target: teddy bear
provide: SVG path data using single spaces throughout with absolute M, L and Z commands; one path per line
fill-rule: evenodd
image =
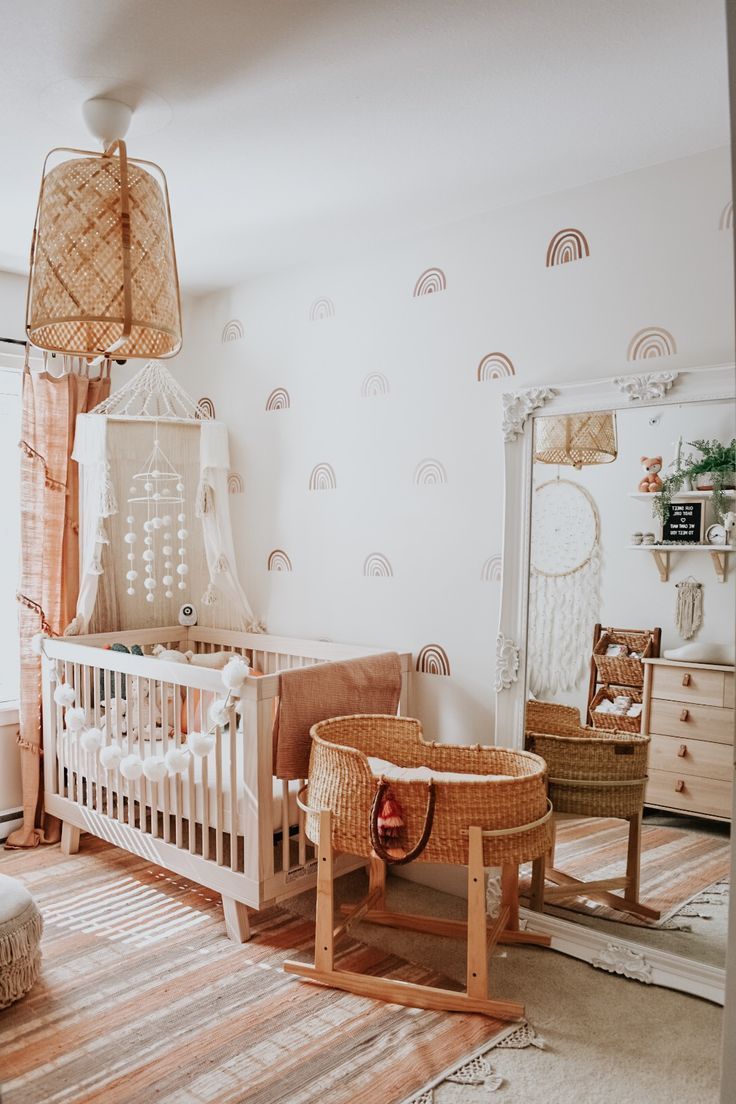
M 661 491 L 662 487 L 662 482 L 658 474 L 662 468 L 662 457 L 647 457 L 643 456 L 640 461 L 646 474 L 639 484 L 638 491 L 648 493 L 655 493 Z

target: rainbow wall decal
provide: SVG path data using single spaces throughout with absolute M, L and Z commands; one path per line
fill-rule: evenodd
M 309 315 L 310 321 L 320 321 L 335 316 L 335 307 L 333 301 L 327 297 L 321 297 L 314 300 L 310 308 Z
M 419 486 L 435 486 L 447 483 L 447 477 L 446 472 L 442 464 L 437 460 L 429 458 L 420 462 L 417 467 L 414 474 L 414 483 Z
M 589 256 L 589 249 L 587 239 L 581 231 L 573 228 L 568 228 L 558 231 L 553 237 L 548 246 L 546 258 L 546 266 L 551 267 L 579 260 Z
M 223 327 L 221 333 L 221 339 L 222 343 L 227 343 L 239 340 L 244 337 L 244 327 L 242 322 L 237 319 L 230 319 Z
M 309 491 L 320 491 L 337 489 L 336 479 L 334 471 L 330 464 L 326 463 L 319 463 L 313 469 L 310 475 L 309 486 Z
M 273 572 L 288 573 L 292 572 L 292 563 L 287 553 L 281 549 L 275 549 L 268 555 L 268 571 Z
M 673 336 L 665 328 L 653 326 L 638 331 L 631 340 L 628 348 L 627 359 L 631 361 L 668 356 L 676 354 L 676 345 Z
M 361 394 L 363 398 L 380 397 L 388 395 L 390 390 L 388 378 L 380 372 L 375 372 L 367 375 L 363 380 L 361 387 Z
M 197 400 L 197 411 L 198 417 L 205 419 L 215 419 L 216 416 L 214 402 L 208 397 L 203 397 Z
M 446 290 L 446 280 L 444 272 L 438 268 L 429 268 L 422 273 L 417 280 L 413 293 L 413 297 L 418 297 L 427 295 Z
M 393 577 L 393 569 L 387 557 L 381 553 L 376 552 L 367 556 L 363 568 L 363 573 L 365 577 L 384 578 L 388 578 Z
M 481 580 L 485 582 L 500 581 L 502 573 L 502 558 L 500 554 L 493 554 L 484 563 L 481 573 Z
M 719 223 L 719 230 L 725 230 L 732 231 L 734 227 L 733 208 L 733 201 L 729 200 L 722 211 Z
M 451 672 L 449 660 L 446 652 L 439 644 L 428 644 L 421 649 L 418 655 L 416 665 L 416 671 L 423 673 L 437 675 L 450 676 Z
M 275 411 L 289 409 L 291 404 L 289 392 L 285 388 L 279 387 L 271 392 L 267 399 L 265 407 L 266 411 Z
M 230 471 L 228 475 L 227 485 L 229 494 L 231 495 L 244 493 L 244 482 L 242 477 L 237 471 Z
M 496 380 L 515 375 L 515 370 L 512 362 L 509 357 L 502 353 L 498 352 L 494 352 L 488 354 L 481 359 L 477 369 L 477 381 L 482 382 L 492 380 Z

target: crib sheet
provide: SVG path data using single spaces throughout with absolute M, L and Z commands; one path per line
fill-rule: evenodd
M 142 801 L 143 793 L 146 806 L 150 808 L 151 783 L 144 778 L 135 782 L 126 781 L 117 771 L 107 772 L 101 765 L 97 755 L 84 752 L 69 736 L 69 732 L 62 733 L 61 741 L 65 762 L 71 761 L 78 778 L 104 785 L 111 781 L 126 796 L 133 793 L 137 801 Z M 169 810 L 173 816 L 178 812 L 178 790 L 181 789 L 181 815 L 186 818 L 190 811 L 189 777 L 185 774 L 167 778 L 158 785 L 157 807 L 162 811 L 164 787 L 169 789 Z M 243 733 L 239 730 L 236 746 L 237 805 L 238 831 L 244 835 L 246 820 L 246 788 L 243 780 Z M 222 783 L 224 824 L 229 827 L 232 796 L 230 782 L 230 739 L 226 736 L 222 742 Z M 202 818 L 204 814 L 203 758 L 194 757 L 195 805 L 195 818 Z M 174 742 L 155 739 L 152 751 L 150 739 L 139 744 L 135 738 L 131 743 L 131 751 L 139 754 L 144 758 L 150 755 L 163 755 Z M 209 793 L 210 823 L 214 825 L 216 795 L 215 755 L 214 750 L 207 758 L 207 789 Z M 282 819 L 283 783 L 274 776 L 272 790 L 272 821 L 275 831 L 280 830 Z M 293 827 L 299 822 L 296 796 L 301 785 L 299 781 L 293 781 L 288 784 L 289 825 Z M 123 736 L 121 744 L 127 755 L 127 740 Z M 180 778 L 181 786 L 176 785 Z

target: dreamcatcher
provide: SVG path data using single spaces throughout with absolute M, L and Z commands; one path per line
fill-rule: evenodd
M 600 602 L 600 570 L 601 564 L 599 515 L 594 500 L 584 487 L 570 480 L 558 479 L 541 484 L 535 489 L 532 512 L 531 565 L 528 640 L 529 689 L 536 696 L 574 689 L 586 672 L 592 629 L 598 618 Z

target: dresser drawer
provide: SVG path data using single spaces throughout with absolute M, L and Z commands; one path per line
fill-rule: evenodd
M 675 736 L 682 740 L 707 740 L 732 745 L 734 737 L 734 714 L 732 710 L 718 707 L 652 698 L 649 720 L 649 733 L 654 734 Z
M 728 781 L 732 779 L 733 772 L 732 749 L 730 745 L 702 740 L 681 739 L 672 736 L 652 735 L 650 744 L 649 761 L 650 769 L 673 772 L 684 778 L 691 775 Z
M 692 775 L 653 769 L 649 771 L 649 780 L 646 788 L 645 803 L 687 812 L 698 813 L 730 819 L 732 807 L 732 782 L 719 779 L 702 778 Z
M 672 700 L 720 707 L 724 705 L 724 687 L 725 673 L 721 671 L 714 671 L 676 666 L 653 665 L 652 696 Z
M 734 707 L 734 674 L 724 674 L 724 706 L 733 709 Z

